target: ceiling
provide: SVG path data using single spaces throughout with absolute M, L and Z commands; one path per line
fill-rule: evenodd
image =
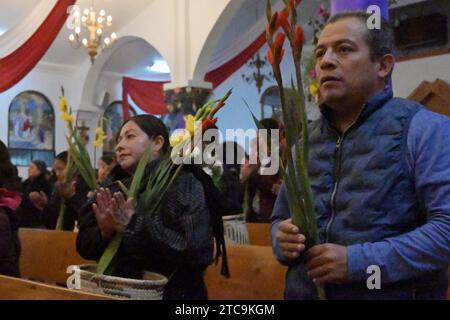
M 124 74 L 135 77 L 152 79 L 156 76 L 145 69 L 155 60 L 160 58 L 159 53 L 150 45 L 142 40 L 136 40 L 114 53 L 104 70 L 108 72 Z M 266 0 L 246 0 L 236 15 L 225 30 L 218 45 L 217 50 L 219 52 L 226 48 L 254 26 L 259 17 L 265 14 Z M 71 31 L 64 26 L 42 61 L 58 64 L 63 64 L 76 66 L 87 60 L 88 57 L 83 47 L 77 50 L 72 49 L 68 41 L 68 37 Z M 125 1 L 95 0 L 95 8 L 104 9 L 113 16 L 113 28 L 118 31 L 154 0 L 131 0 Z M 7 30 L 23 19 L 36 3 L 36 0 L 0 0 L 0 33 Z M 315 13 L 320 2 L 316 0 L 303 0 L 300 9 L 300 16 L 306 17 Z M 421 2 L 427 0 L 397 0 L 398 6 Z M 83 9 L 91 5 L 91 0 L 80 0 L 76 2 Z M 305 22 L 304 25 L 307 42 L 310 38 L 312 32 Z
M 113 15 L 113 31 L 118 30 L 125 26 L 139 12 L 151 3 L 154 0 L 131 0 L 127 1 L 109 0 L 95 0 L 94 7 L 99 10 L 104 8 L 107 14 Z M 71 30 L 65 27 L 63 27 L 53 44 L 43 58 L 43 61 L 59 64 L 74 65 L 78 65 L 87 59 L 87 54 L 83 48 L 76 50 L 72 49 L 68 40 Z M 0 0 L 0 30 L 6 31 L 24 18 L 27 14 L 35 5 L 38 0 Z M 79 0 L 75 3 L 83 10 L 91 6 L 92 0 Z
M 147 41 L 137 38 L 129 42 L 125 45 L 114 51 L 103 68 L 103 72 L 112 76 L 117 75 L 117 76 L 128 75 L 137 78 L 142 79 L 166 81 L 170 80 L 170 74 L 160 74 L 150 71 L 149 68 L 153 63 L 155 61 L 164 59 Z

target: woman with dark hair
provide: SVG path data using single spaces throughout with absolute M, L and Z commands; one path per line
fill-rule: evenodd
M 121 246 L 116 257 L 116 264 L 113 275 L 122 277 L 141 279 L 144 270 L 161 273 L 170 279 L 164 290 L 163 299 L 207 299 L 207 293 L 203 278 L 204 271 L 213 260 L 213 236 L 210 224 L 210 214 L 203 179 L 199 170 L 184 170 L 173 183 L 164 197 L 157 213 L 151 215 L 134 208 L 133 199 L 125 199 L 118 184 L 113 182 L 107 189 L 101 189 L 85 207 L 85 211 L 82 215 L 77 242 L 77 250 L 85 259 L 98 260 L 116 233 L 124 233 Z M 129 119 L 122 125 L 117 139 L 116 154 L 118 165 L 112 172 L 126 185 L 130 185 L 131 177 L 147 148 L 151 147 L 153 151 L 141 186 L 146 185 L 149 176 L 158 166 L 162 157 L 169 148 L 167 130 L 162 121 L 152 115 L 139 115 Z
M 98 170 L 97 179 L 100 184 L 101 184 L 105 181 L 112 169 L 115 165 L 115 158 L 111 156 L 104 155 L 99 159 L 98 164 Z
M 0 143 L 0 274 L 17 277 L 20 277 L 18 264 L 20 253 L 20 244 L 17 232 L 19 225 L 19 220 L 15 212 L 21 201 L 19 190 L 20 186 L 16 171 L 10 160 L 10 156 L 7 148 L 1 140 Z
M 224 199 L 223 203 L 224 209 L 226 215 L 232 215 L 241 214 L 243 209 L 242 207 L 244 199 L 244 189 L 240 182 L 240 178 L 241 164 L 246 156 L 245 150 L 235 141 L 227 141 L 222 143 L 222 155 L 223 171 L 218 183 L 218 187 Z M 226 155 L 230 153 L 233 154 L 233 157 Z
M 64 201 L 65 210 L 62 229 L 68 231 L 74 230 L 78 216 L 78 210 L 86 201 L 89 188 L 80 175 L 76 175 L 73 181 L 65 182 L 64 183 L 68 159 L 68 151 L 63 151 L 56 156 L 52 167 L 53 175 L 52 179 L 53 187 L 49 196 L 44 192 L 31 192 L 30 199 L 37 209 L 41 211 L 43 224 L 48 229 L 55 229 L 62 204 Z
M 260 155 L 263 150 L 259 150 L 259 148 L 265 148 L 266 154 L 272 156 L 270 148 L 272 141 L 271 130 L 280 130 L 280 125 L 276 119 L 267 118 L 260 120 L 260 124 L 268 133 L 265 141 L 261 140 L 262 136 L 258 135 L 251 146 L 251 154 L 258 162 L 252 164 L 248 161 L 241 166 L 241 183 L 245 186 L 246 190 L 245 203 L 247 222 L 258 223 L 271 223 L 270 219 L 277 196 L 281 186 L 281 175 L 279 171 L 274 174 L 261 174 L 264 167 L 261 163 Z M 281 148 L 278 156 L 281 156 Z M 277 141 L 278 145 L 281 142 Z
M 30 164 L 28 170 L 28 179 L 23 182 L 21 190 L 22 192 L 22 202 L 18 210 L 18 212 L 20 219 L 20 227 L 25 228 L 45 228 L 44 224 L 42 220 L 42 213 L 34 204 L 30 199 L 30 196 L 33 197 L 33 193 L 43 193 L 49 198 L 51 191 L 51 186 L 46 177 L 46 172 L 47 170 L 45 162 L 38 160 L 33 160 Z

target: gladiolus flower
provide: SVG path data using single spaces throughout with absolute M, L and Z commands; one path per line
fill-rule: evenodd
M 194 135 L 195 127 L 195 117 L 191 115 L 189 115 L 184 117 L 185 123 L 185 127 L 188 132 L 193 136 Z
M 269 46 L 267 56 L 268 60 L 271 65 L 274 65 L 274 60 L 272 51 L 270 47 Z
M 293 0 L 290 0 L 289 4 L 292 11 L 295 10 L 295 2 L 297 1 Z
M 283 48 L 282 48 L 280 56 L 279 62 L 280 64 L 283 59 L 285 53 L 285 49 Z
M 302 26 L 300 26 L 302 25 L 298 26 L 295 35 L 295 42 L 294 42 L 297 47 L 300 46 L 302 46 L 304 42 L 304 32 Z
M 317 81 L 314 81 L 309 87 L 309 91 L 312 96 L 316 96 L 319 90 L 319 87 Z
M 96 148 L 100 148 L 103 147 L 103 143 L 106 138 L 105 134 L 103 130 L 103 128 L 99 127 L 95 129 L 95 140 L 94 144 Z
M 271 35 L 276 29 L 278 17 L 278 12 L 275 12 L 271 19 L 269 28 Z
M 285 40 L 285 36 L 286 37 L 284 33 L 280 32 L 277 35 L 276 39 L 274 44 L 275 50 L 283 46 Z
M 60 111 L 63 113 L 67 113 L 68 109 L 67 101 L 65 97 L 63 95 L 60 100 Z
M 191 139 L 191 135 L 188 130 L 184 129 L 178 129 L 170 136 L 169 141 L 170 145 L 174 148 L 175 147 L 187 139 Z
M 63 112 L 62 117 L 61 115 L 62 120 L 66 121 L 69 125 L 72 125 L 74 121 L 73 115 L 72 117 L 68 112 Z
M 217 122 L 218 120 L 217 118 L 213 119 L 209 118 L 207 118 L 203 120 L 202 125 L 202 132 L 204 132 L 209 129 L 213 127 Z
M 288 34 L 291 30 L 291 25 L 288 20 L 287 16 L 286 16 L 282 13 L 278 16 L 278 20 L 277 24 L 279 28 L 281 26 L 286 34 Z

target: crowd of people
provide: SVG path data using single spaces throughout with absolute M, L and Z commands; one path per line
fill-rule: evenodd
M 310 155 L 308 167 L 317 218 L 320 244 L 307 249 L 308 240 L 292 222 L 286 192 L 281 173 L 265 175 L 260 172 L 266 164 L 249 162 L 261 145 L 269 148 L 271 136 L 261 144 L 262 137 L 257 137 L 248 155 L 240 165 L 238 159 L 230 163 L 224 158 L 216 165 L 186 166 L 164 197 L 159 208 L 162 214 L 147 214 L 133 205 L 133 199 L 126 198 L 118 182 L 128 186 L 140 160 L 149 147 L 153 152 L 144 174 L 143 184 L 158 167 L 169 146 L 168 131 L 160 119 L 150 115 L 137 115 L 124 122 L 119 131 L 114 159 L 103 156 L 98 162 L 98 178 L 101 188 L 93 194 L 79 174 L 73 181 L 65 181 L 64 175 L 68 159 L 67 151 L 55 156 L 51 174 L 42 161 L 31 161 L 29 168 L 29 176 L 21 185 L 16 169 L 11 163 L 7 147 L 0 142 L 0 273 L 19 277 L 18 262 L 21 250 L 16 230 L 21 227 L 54 229 L 62 204 L 66 209 L 63 230 L 78 230 L 77 249 L 84 258 L 98 260 L 113 237 L 120 232 L 124 236 L 118 253 L 114 275 L 131 278 L 140 278 L 146 269 L 168 276 L 169 281 L 164 291 L 164 299 L 207 299 L 207 292 L 203 279 L 204 270 L 214 261 L 214 242 L 223 243 L 222 216 L 245 212 L 250 222 L 272 222 L 273 251 L 280 263 L 288 265 L 285 299 L 311 299 L 317 295 L 314 283 L 324 286 L 327 297 L 331 299 L 446 299 L 450 250 L 450 120 L 408 100 L 394 98 L 389 80 L 394 66 L 392 35 L 385 23 L 380 30 L 369 30 L 366 25 L 367 15 L 363 13 L 345 13 L 332 17 L 321 33 L 315 53 L 320 95 L 322 117 L 310 124 Z M 379 290 L 372 290 L 365 285 L 369 266 L 376 266 L 381 270 Z M 263 119 L 260 124 L 267 129 L 281 129 L 280 123 L 272 119 Z M 235 144 L 225 150 L 240 148 Z
M 163 295 L 167 299 L 181 299 L 185 298 L 206 299 L 207 295 L 203 280 L 203 272 L 213 260 L 214 238 L 223 239 L 223 234 L 215 232 L 223 221 L 218 221 L 217 216 L 241 214 L 244 207 L 244 192 L 251 187 L 252 197 L 264 204 L 261 216 L 253 221 L 269 223 L 270 211 L 275 201 L 276 193 L 271 193 L 269 199 L 264 199 L 264 194 L 255 195 L 257 190 L 271 190 L 272 186 L 266 184 L 277 180 L 264 181 L 258 186 L 258 164 L 249 164 L 248 160 L 239 160 L 240 155 L 247 156 L 236 142 L 228 142 L 215 146 L 224 150 L 223 156 L 212 165 L 186 166 L 182 175 L 178 178 L 165 197 L 160 210 L 165 214 L 147 216 L 128 205 L 118 181 L 128 186 L 139 161 L 147 148 L 152 147 L 153 153 L 144 176 L 144 181 L 158 166 L 162 157 L 169 149 L 168 128 L 157 118 L 150 115 L 138 115 L 124 122 L 117 137 L 116 152 L 114 156 L 102 156 L 98 162 L 97 178 L 101 189 L 95 193 L 90 190 L 80 174 L 76 174 L 72 181 L 66 181 L 65 176 L 69 156 L 67 151 L 59 153 L 55 158 L 50 172 L 43 161 L 33 160 L 28 167 L 28 178 L 20 183 L 16 168 L 12 166 L 7 147 L 2 143 L 2 172 L 9 173 L 8 177 L 2 177 L 0 187 L 13 192 L 18 206 L 1 209 L 4 216 L 2 227 L 11 228 L 10 239 L 6 240 L 6 232 L 1 234 L 6 243 L 14 244 L 14 270 L 2 273 L 18 276 L 17 260 L 20 254 L 20 246 L 17 236 L 17 228 L 55 229 L 62 205 L 65 209 L 62 230 L 78 232 L 77 250 L 85 259 L 99 260 L 112 237 L 119 232 L 125 234 L 114 275 L 139 279 L 145 269 L 166 275 L 170 280 Z M 233 148 L 235 158 L 230 162 L 226 161 L 227 146 Z M 256 216 L 258 205 L 250 208 L 249 220 Z M 265 120 L 278 127 L 277 120 Z M 215 168 L 220 165 L 218 176 Z M 8 259 L 0 258 L 1 264 Z

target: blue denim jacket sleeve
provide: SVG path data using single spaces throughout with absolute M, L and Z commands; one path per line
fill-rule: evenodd
M 367 277 L 366 268 L 371 265 L 378 265 L 381 270 L 381 283 L 389 283 L 407 279 L 411 279 L 431 271 L 446 269 L 450 261 L 450 119 L 422 108 L 412 117 L 409 131 L 407 136 L 406 163 L 415 182 L 416 193 L 419 201 L 426 207 L 426 223 L 408 233 L 396 237 L 388 238 L 380 242 L 350 245 L 347 252 L 348 260 L 348 275 L 350 281 L 364 281 Z

